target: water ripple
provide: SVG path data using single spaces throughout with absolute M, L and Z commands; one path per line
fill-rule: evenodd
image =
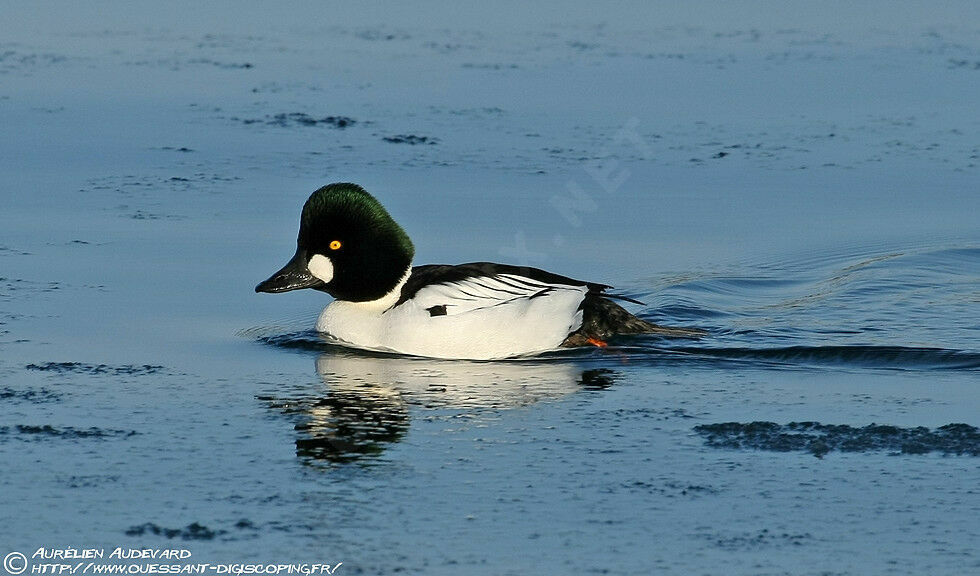
M 820 255 L 716 275 L 687 275 L 668 281 L 655 281 L 651 287 L 626 291 L 656 305 L 637 314 L 646 319 L 667 326 L 690 326 L 706 330 L 708 335 L 696 343 L 675 346 L 671 339 L 644 336 L 613 338 L 608 349 L 563 350 L 509 361 L 568 361 L 593 364 L 627 361 L 660 365 L 679 364 L 729 368 L 733 365 L 768 368 L 850 367 L 897 370 L 980 370 L 980 350 L 973 346 L 980 338 L 980 248 L 970 245 Z M 283 349 L 341 355 L 392 357 L 387 353 L 350 350 L 326 339 L 315 331 L 271 326 L 243 330 L 240 335 Z
M 775 348 L 709 348 L 689 347 L 660 349 L 664 352 L 704 358 L 757 361 L 763 364 L 775 363 L 796 366 L 840 365 L 902 370 L 926 370 L 936 369 L 959 370 L 980 370 L 980 353 L 958 350 L 893 346 L 790 346 Z

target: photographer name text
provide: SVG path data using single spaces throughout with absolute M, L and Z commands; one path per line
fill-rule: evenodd
M 302 576 L 333 575 L 343 563 L 207 563 L 187 560 L 193 556 L 191 550 L 179 548 L 71 548 L 53 548 L 39 547 L 29 556 L 16 551 L 8 553 L 3 559 L 3 567 L 8 575 L 34 574 L 75 576 L 96 575 L 130 575 L 153 574 L 186 575 L 225 575 Z
M 117 547 L 111 550 L 107 558 L 112 559 L 186 559 L 191 557 L 192 553 L 186 549 L 137 549 Z M 68 560 L 91 559 L 101 559 L 106 558 L 104 549 L 45 548 L 40 546 L 31 556 L 32 559 L 57 559 Z

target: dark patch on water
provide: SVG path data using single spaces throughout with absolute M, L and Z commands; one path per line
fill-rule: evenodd
M 258 530 L 258 527 L 254 523 L 247 519 L 241 519 L 234 524 L 235 528 L 243 530 Z
M 263 93 L 269 93 L 276 94 L 286 92 L 322 92 L 322 88 L 319 85 L 307 83 L 294 82 L 290 83 L 284 83 L 273 81 L 268 81 L 260 84 L 252 88 L 251 92 L 256 94 Z M 220 111 L 219 108 L 214 111 Z
M 171 175 L 143 176 L 126 175 L 122 176 L 109 176 L 89 179 L 86 183 L 87 187 L 79 190 L 80 192 L 109 191 L 115 192 L 129 198 L 152 198 L 161 188 L 174 191 L 186 191 L 204 188 L 213 193 L 215 184 L 229 183 L 242 179 L 237 176 L 228 176 L 211 173 L 197 172 L 176 177 Z M 131 206 L 125 204 L 114 207 L 118 210 L 129 211 Z
M 208 65 L 224 69 L 249 69 L 254 68 L 254 64 L 247 62 L 238 63 L 230 62 L 224 62 L 203 58 L 193 59 L 187 61 L 188 64 L 199 64 Z
M 47 362 L 42 364 L 29 364 L 24 367 L 28 370 L 56 373 L 60 374 L 69 373 L 95 375 L 134 376 L 140 376 L 167 373 L 167 369 L 163 366 L 155 365 L 122 365 L 90 364 L 75 362 Z
M 399 134 L 401 135 L 387 136 L 382 138 L 383 141 L 395 144 L 422 145 L 434 145 L 438 143 L 438 139 L 427 136 L 420 136 L 412 134 Z
M 429 41 L 431 42 L 426 42 L 421 46 L 441 54 L 452 54 L 464 49 L 472 49 L 475 47 L 471 45 L 466 45 L 456 42 L 441 42 Z
M 194 152 L 194 150 L 190 148 L 186 147 L 178 147 L 164 146 L 160 148 L 161 150 L 174 151 L 183 153 L 187 153 Z
M 498 117 L 506 113 L 503 108 L 495 106 L 468 108 L 444 108 L 433 106 L 429 110 L 438 115 L 444 111 L 454 116 L 477 118 L 480 119 L 492 117 Z
M 491 70 L 497 71 L 506 69 L 511 70 L 519 68 L 518 64 L 512 63 L 508 64 L 496 63 L 476 63 L 468 62 L 462 64 L 462 68 L 468 69 Z
M 53 53 L 29 53 L 11 49 L 0 51 L 0 74 L 4 74 L 12 72 L 28 73 L 31 69 L 43 66 L 48 66 L 65 63 L 69 60 L 69 56 Z
M 948 61 L 948 69 L 959 69 L 980 70 L 980 60 L 959 59 L 951 58 Z
M 731 422 L 695 426 L 694 431 L 704 437 L 707 445 L 716 448 L 767 450 L 779 452 L 802 451 L 821 457 L 832 451 L 849 452 L 863 452 L 886 451 L 904 454 L 922 454 L 937 452 L 945 455 L 980 456 L 980 429 L 966 424 L 955 423 L 931 429 L 925 427 L 905 428 L 894 426 L 873 424 L 863 427 L 854 427 L 847 425 L 829 425 L 816 422 L 792 422 L 783 426 L 773 422 L 758 421 L 747 423 Z
M 319 126 L 326 126 L 339 129 L 343 129 L 358 124 L 356 120 L 352 118 L 344 116 L 329 116 L 318 118 L 302 112 L 296 112 L 292 113 L 280 113 L 262 118 L 243 119 L 237 118 L 231 118 L 247 125 L 258 124 L 281 127 L 304 126 L 310 127 Z
M 719 159 L 730 155 L 764 169 L 786 169 L 791 170 L 813 168 L 836 169 L 852 169 L 863 165 L 880 163 L 885 158 L 917 158 L 948 165 L 951 158 L 965 158 L 973 146 L 968 140 L 952 140 L 938 128 L 927 128 L 917 125 L 914 118 L 896 118 L 882 117 L 848 126 L 819 122 L 790 131 L 739 136 L 732 134 L 730 125 L 699 122 L 670 129 L 666 135 L 671 141 L 670 145 L 658 149 L 658 160 L 669 165 L 678 165 L 686 161 L 690 166 L 705 166 L 706 158 Z M 840 156 L 840 143 L 869 138 L 873 138 L 862 151 L 845 159 Z M 974 69 L 972 60 L 950 60 L 949 68 Z M 969 163 L 957 162 L 956 169 L 974 166 Z M 658 139 L 660 135 L 644 135 L 651 139 Z M 936 141 L 944 141 L 942 149 Z
M 106 484 L 118 482 L 122 478 L 118 475 L 73 475 L 66 478 L 62 478 L 61 481 L 67 488 L 95 488 L 100 487 Z
M 594 43 L 585 42 L 580 40 L 573 40 L 566 42 L 568 46 L 573 49 L 580 52 L 589 51 L 593 50 L 599 47 L 599 45 Z
M 682 496 L 691 498 L 703 495 L 710 495 L 717 494 L 719 490 L 711 486 L 672 481 L 664 482 L 657 482 L 641 480 L 631 481 L 617 486 L 610 486 L 602 491 L 615 494 L 621 490 L 632 493 L 656 494 L 671 498 Z
M 175 215 L 171 214 L 164 214 L 148 212 L 141 210 L 135 210 L 137 211 L 126 214 L 129 218 L 136 220 L 183 220 L 187 218 L 186 216 Z
M 151 522 L 148 522 L 141 525 L 133 526 L 127 529 L 124 533 L 128 536 L 140 536 L 149 535 L 162 536 L 168 539 L 173 539 L 177 538 L 188 541 L 197 540 L 212 540 L 219 536 L 228 533 L 224 530 L 213 530 L 197 522 L 192 523 L 185 527 L 181 528 L 165 528 Z
M 9 297 L 11 292 L 24 291 L 29 291 L 35 293 L 44 293 L 53 292 L 61 289 L 63 285 L 58 282 L 39 282 L 22 279 L 0 277 L 0 297 Z
M 10 248 L 6 246 L 0 246 L 0 255 L 30 255 L 30 253 L 28 252 L 16 249 Z
M 228 62 L 216 60 L 208 58 L 201 58 L 185 59 L 177 57 L 163 58 L 153 60 L 149 59 L 128 61 L 124 64 L 131 66 L 164 68 L 173 71 L 179 71 L 189 67 L 194 67 L 209 66 L 222 69 L 231 70 L 247 70 L 255 68 L 255 65 L 249 62 Z
M 715 534 L 702 534 L 701 537 L 707 540 L 713 545 L 719 548 L 730 551 L 740 551 L 789 545 L 794 546 L 802 545 L 813 538 L 811 534 L 805 533 L 774 532 L 767 529 L 762 529 L 758 531 L 727 535 Z
M 642 426 L 649 426 L 649 422 L 666 421 L 677 419 L 691 419 L 696 418 L 684 409 L 678 408 L 623 408 L 598 410 L 589 416 L 606 421 L 612 421 L 622 424 L 643 421 Z M 654 426 L 649 429 L 659 429 Z
M 707 494 L 714 494 L 719 493 L 717 489 L 711 486 L 710 486 L 672 482 L 668 482 L 665 486 L 668 488 L 678 491 L 681 496 Z
M 45 388 L 22 390 L 16 390 L 9 387 L 0 388 L 0 400 L 15 400 L 24 401 L 37 404 L 56 401 L 60 400 L 61 395 Z
M 354 36 L 362 40 L 371 41 L 383 41 L 406 40 L 410 39 L 412 37 L 407 33 L 402 31 L 392 32 L 370 29 L 364 29 L 354 33 Z
M 0 426 L 0 437 L 5 437 L 17 434 L 24 436 L 28 439 L 44 439 L 48 438 L 69 439 L 86 439 L 90 438 L 101 439 L 119 437 L 130 437 L 138 434 L 138 432 L 131 430 L 100 429 L 95 427 L 85 428 L 64 427 L 58 428 L 48 425 L 18 425 L 14 426 Z

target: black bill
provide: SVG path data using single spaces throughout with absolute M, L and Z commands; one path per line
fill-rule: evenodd
M 255 287 L 255 292 L 277 293 L 306 288 L 323 288 L 324 282 L 312 275 L 307 266 L 306 252 L 298 248 L 296 253 L 286 265 L 272 276 Z

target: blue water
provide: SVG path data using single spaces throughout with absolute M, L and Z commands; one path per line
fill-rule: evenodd
M 5 7 L 0 29 L 0 522 L 0 555 L 46 548 L 187 548 L 199 562 L 338 563 L 337 574 L 964 574 L 979 571 L 980 391 L 980 112 L 980 15 L 972 3 L 914 8 L 872 2 L 856 8 L 778 4 L 670 6 L 622 4 L 597 17 L 591 5 L 451 9 L 445 6 L 362 8 L 301 3 L 275 10 L 235 4 L 117 6 L 99 13 L 33 3 Z M 313 189 L 332 181 L 357 181 L 379 198 L 414 239 L 419 264 L 490 260 L 535 266 L 610 285 L 645 304 L 631 310 L 660 324 L 701 327 L 709 336 L 694 342 L 641 337 L 615 339 L 607 349 L 574 350 L 504 362 L 456 362 L 367 354 L 331 346 L 310 329 L 327 296 L 317 292 L 257 296 L 252 288 L 292 255 L 301 204 Z

